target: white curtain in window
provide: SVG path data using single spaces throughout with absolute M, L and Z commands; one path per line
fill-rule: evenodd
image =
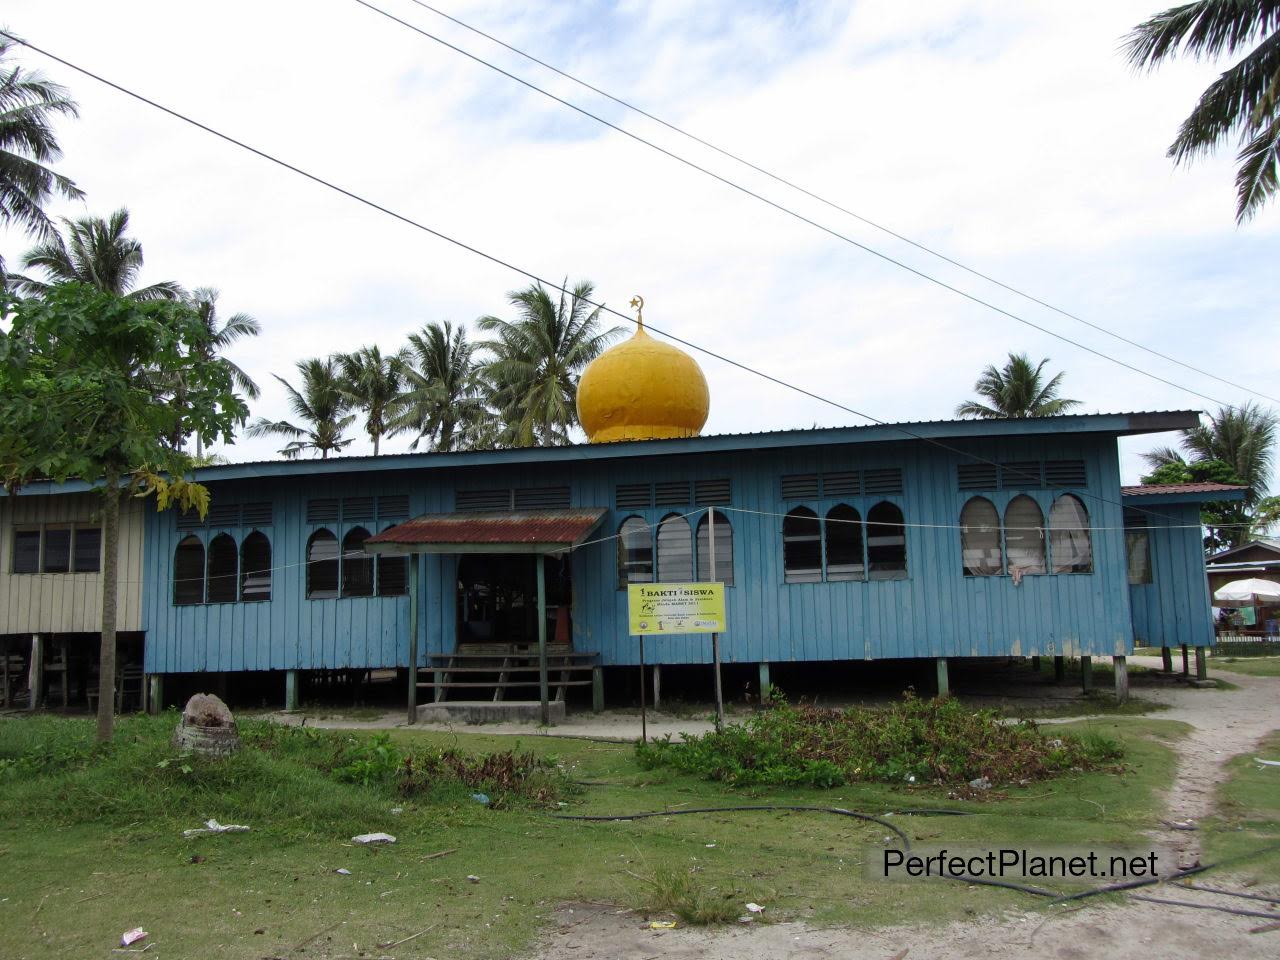
M 1092 571 L 1092 552 L 1088 513 L 1083 503 L 1074 495 L 1064 494 L 1055 501 L 1050 512 L 1050 542 L 1053 573 L 1087 573 Z
M 1046 550 L 1043 514 L 1038 504 L 1030 496 L 1018 495 L 1007 505 L 1005 513 L 1005 539 L 1009 573 L 1014 576 L 1046 573 Z
M 975 497 L 968 500 L 961 511 L 963 572 L 967 576 L 997 576 L 1003 573 L 1003 556 L 999 515 L 993 503 L 982 497 Z

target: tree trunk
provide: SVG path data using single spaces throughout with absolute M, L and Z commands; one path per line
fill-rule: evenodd
M 202 459 L 204 454 L 204 448 L 202 435 L 198 433 L 196 435 L 196 455 L 197 459 Z
M 373 439 L 373 456 L 379 456 L 380 438 L 380 434 L 374 434 Z
M 97 741 L 112 740 L 114 722 L 117 624 L 117 598 L 120 500 L 119 477 L 113 470 L 106 474 L 102 517 L 104 546 L 102 576 L 101 634 L 99 696 L 97 719 Z

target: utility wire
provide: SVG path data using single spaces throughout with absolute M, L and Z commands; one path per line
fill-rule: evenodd
M 364 0 L 352 0 L 357 4 L 492 70 L 629 138 L 802 222 L 969 301 L 1131 371 L 1222 406 L 1229 406 L 1225 401 L 1170 380 L 1056 332 L 908 264 L 817 221 L 638 135 L 542 88 L 438 36 Z
M 595 85 L 549 63 L 422 0 L 408 1 L 578 85 L 789 188 L 976 277 L 1056 313 L 1176 365 L 1224 384 L 1278 404 L 1280 400 L 1262 392 L 1217 375 L 1154 349 L 1051 303 L 982 271 L 970 266 L 825 197 L 783 176 L 776 174 L 733 152 L 701 137 Z
M 0 28 L 0 35 L 125 95 L 339 194 L 538 283 L 557 289 L 556 284 L 495 255 L 491 254 L 418 221 L 205 124 L 59 56 L 27 40 Z M 913 431 L 902 425 L 883 420 L 712 350 L 676 336 L 651 325 L 646 325 L 646 329 L 690 349 L 834 408 L 896 431 L 912 439 L 927 443 L 954 454 L 986 465 L 1000 467 L 997 462 Z M 1080 496 L 1151 516 L 1162 517 L 1158 512 L 1086 491 L 1078 491 Z M 603 303 L 581 298 L 585 303 L 637 326 L 638 320 Z

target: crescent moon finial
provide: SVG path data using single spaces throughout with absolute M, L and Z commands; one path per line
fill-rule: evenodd
M 644 298 L 638 294 L 633 296 L 630 302 L 630 306 L 636 309 L 637 313 L 637 324 L 640 329 L 643 329 L 643 317 L 642 313 L 644 304 Z

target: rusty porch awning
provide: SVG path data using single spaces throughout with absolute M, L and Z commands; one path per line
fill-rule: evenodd
M 597 528 L 607 513 L 606 509 L 594 507 L 527 511 L 464 512 L 422 515 L 383 531 L 365 541 L 365 549 L 371 553 L 387 555 L 483 553 L 494 554 L 552 554 L 565 552 L 585 542 Z

